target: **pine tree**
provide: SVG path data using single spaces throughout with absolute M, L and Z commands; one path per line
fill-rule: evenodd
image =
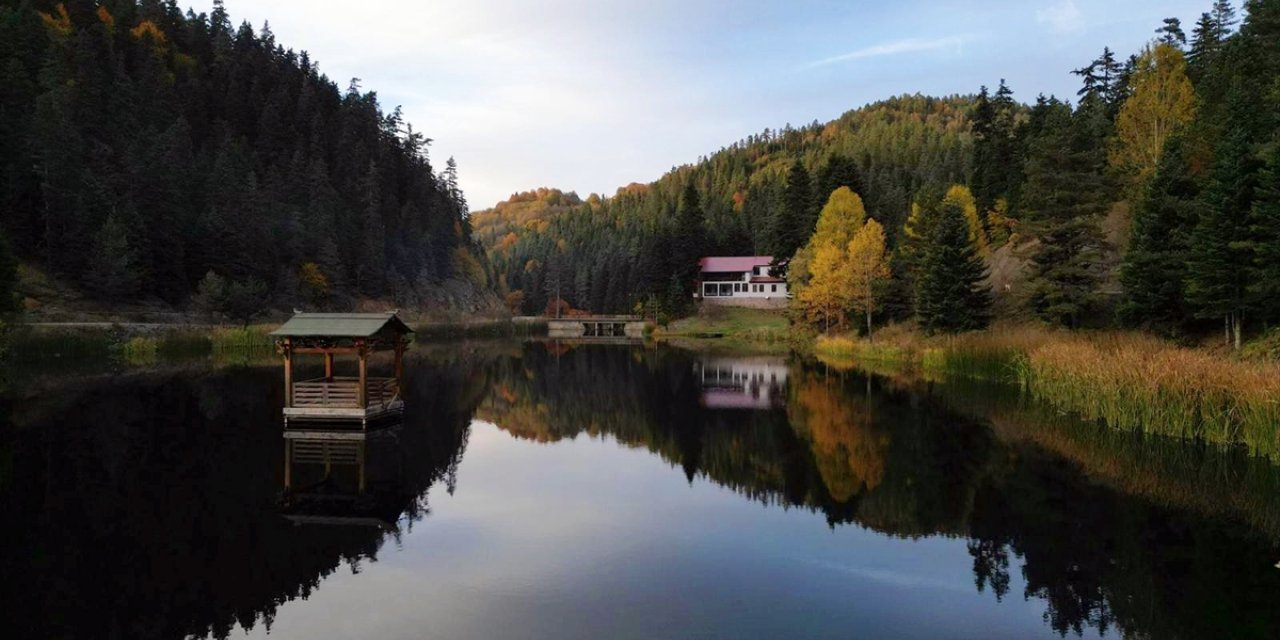
M 783 208 L 775 214 L 773 237 L 773 252 L 775 258 L 781 260 L 790 258 L 805 242 L 813 230 L 815 220 L 811 212 L 813 205 L 813 190 L 810 175 L 801 162 L 797 160 L 792 164 L 788 174 L 783 199 Z
M 1191 314 L 1186 302 L 1185 283 L 1188 275 L 1187 262 L 1191 232 L 1203 211 L 1204 205 L 1198 200 L 1199 188 L 1191 172 L 1187 149 L 1181 138 L 1175 137 L 1167 141 L 1161 161 L 1134 212 L 1128 250 L 1125 254 L 1121 272 L 1124 297 L 1117 310 L 1120 319 L 1125 325 L 1157 329 L 1169 334 L 1177 334 L 1183 331 Z
M 937 207 L 925 209 L 924 218 L 935 218 L 921 226 L 928 229 L 918 269 L 919 273 L 915 286 L 915 303 L 918 321 L 925 333 L 969 331 L 984 328 L 990 321 L 991 293 L 985 282 L 986 268 L 974 244 L 969 238 L 969 228 L 961 208 L 954 203 L 943 203 Z
M 193 306 L 198 310 L 211 316 L 226 312 L 227 306 L 228 286 L 225 280 L 212 271 L 208 271 L 198 284 L 196 293 L 192 299 Z
M 833 153 L 828 156 L 826 164 L 819 171 L 816 183 L 817 187 L 814 195 L 824 201 L 820 206 L 825 206 L 825 199 L 829 198 L 832 193 L 841 187 L 845 187 L 857 194 L 865 193 L 862 179 L 856 163 L 853 159 L 845 155 L 837 153 Z
M 1164 18 L 1161 28 L 1156 29 L 1155 33 L 1159 36 L 1158 40 L 1162 44 L 1168 45 L 1175 48 L 1180 48 L 1185 45 L 1187 41 L 1185 33 L 1182 28 L 1180 19 L 1174 17 Z
M 975 100 L 971 125 L 974 138 L 972 166 L 973 170 L 971 185 L 979 207 L 985 210 L 991 208 L 999 197 L 999 180 L 997 176 L 1009 168 L 997 166 L 996 154 L 995 108 L 990 100 L 987 86 L 982 86 Z
M 689 181 L 683 190 L 676 215 L 676 226 L 672 239 L 671 251 L 674 267 L 673 274 L 686 293 L 692 291 L 693 283 L 699 273 L 699 260 L 707 252 L 707 238 L 705 218 L 698 191 L 693 183 Z M 681 302 L 689 296 L 682 294 Z
M 15 291 L 17 280 L 17 262 L 13 255 L 7 238 L 1 229 L 0 232 L 0 314 L 10 313 L 19 310 L 21 306 Z
M 1095 103 L 1073 114 L 1069 106 L 1054 99 L 1041 99 L 1035 108 L 1021 206 L 1039 241 L 1032 258 L 1033 265 L 1030 280 L 1032 310 L 1042 319 L 1075 327 L 1097 303 L 1097 289 L 1104 274 L 1098 259 L 1104 244 L 1097 222 L 1110 197 L 1102 172 L 1105 161 L 1104 137 L 1105 117 Z
M 1021 183 L 1022 150 L 1018 139 L 1019 131 L 1017 117 L 1019 108 L 1014 100 L 1012 91 L 1002 79 L 994 97 L 988 101 L 985 86 L 981 91 L 975 105 L 973 125 L 974 139 L 972 161 L 973 166 L 972 189 L 978 208 L 983 214 L 993 208 L 998 200 L 1012 198 Z
M 95 286 L 95 294 L 109 300 L 131 297 L 137 292 L 139 281 L 139 259 L 131 245 L 127 225 L 112 213 L 97 234 L 91 269 L 91 279 Z
M 1257 193 L 1249 218 L 1249 232 L 1255 240 L 1254 262 L 1250 269 L 1249 294 L 1253 304 L 1262 315 L 1263 321 L 1272 322 L 1280 321 L 1280 143 L 1272 143 L 1264 166 L 1259 175 Z
M 1253 209 L 1260 168 L 1251 145 L 1252 111 L 1242 88 L 1238 85 L 1232 89 L 1229 109 L 1230 127 L 1217 146 L 1212 174 L 1205 195 L 1206 208 L 1192 234 L 1188 263 L 1187 295 L 1199 318 L 1222 318 L 1226 341 L 1237 349 L 1241 348 L 1243 327 L 1251 307 L 1248 289 L 1250 270 L 1254 265 L 1256 246 L 1249 231 L 1248 218 Z
M 1031 277 L 1032 288 L 1030 303 L 1033 311 L 1043 320 L 1072 328 L 1079 328 L 1087 315 L 1096 309 L 1099 303 L 1098 287 L 1105 273 L 1101 258 L 1105 242 L 1095 217 L 1080 217 L 1059 222 L 1049 227 L 1040 237 L 1040 244 L 1032 258 Z

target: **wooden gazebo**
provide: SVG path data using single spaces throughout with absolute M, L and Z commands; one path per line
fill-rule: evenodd
M 400 392 L 403 375 L 403 357 L 413 331 L 392 312 L 382 313 L 298 313 L 273 333 L 284 363 L 285 399 L 283 414 L 287 424 L 290 418 L 312 420 L 354 420 L 366 427 L 369 420 L 403 411 Z M 293 368 L 295 356 L 305 354 L 322 355 L 324 362 L 324 377 L 295 382 Z M 394 377 L 372 377 L 368 375 L 368 355 L 379 351 L 394 351 Z M 356 376 L 336 376 L 334 372 L 335 356 L 341 354 L 356 355 L 359 370 Z

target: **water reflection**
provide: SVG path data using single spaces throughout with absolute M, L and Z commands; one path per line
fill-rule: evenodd
M 375 425 L 366 431 L 357 422 L 353 428 L 343 429 L 339 425 L 295 423 L 283 433 L 285 454 L 281 511 L 292 523 L 343 526 L 374 526 L 393 531 L 406 510 L 410 522 L 417 520 L 426 509 L 421 488 L 407 483 L 405 453 L 401 443 L 404 436 L 404 424 L 398 416 L 393 423 Z
M 68 379 L 63 385 L 42 388 L 40 394 L 3 404 L 7 419 L 0 433 L 0 507 L 6 515 L 0 558 L 6 571 L 2 589 L 4 627 L 18 637 L 135 638 L 229 637 L 232 629 L 270 628 L 280 606 L 310 597 L 323 581 L 342 566 L 355 570 L 378 557 L 387 541 L 396 541 L 400 533 L 379 528 L 343 526 L 298 526 L 280 514 L 285 454 L 278 415 L 282 403 L 278 367 L 262 366 L 193 373 L 139 373 L 108 378 Z M 450 490 L 473 409 L 485 387 L 482 367 L 475 363 L 457 363 L 421 371 L 420 418 L 407 418 L 394 448 L 414 463 L 399 470 L 394 494 L 408 501 L 385 510 L 370 502 L 353 505 L 408 528 L 426 514 L 426 489 L 439 480 Z M 370 487 L 381 486 L 381 455 L 370 442 Z M 294 488 L 307 483 L 306 462 L 294 459 Z
M 536 349 L 496 368 L 495 394 L 481 406 L 481 415 L 520 436 L 548 443 L 584 433 L 643 447 L 682 467 L 689 478 L 702 477 L 768 504 L 804 507 L 822 513 L 833 527 L 848 522 L 896 537 L 959 536 L 966 538 L 973 567 L 973 588 L 1005 600 L 1018 572 L 1026 579 L 1020 596 L 1045 602 L 1046 625 L 1059 634 L 1094 632 L 1155 637 L 1270 637 L 1280 626 L 1280 609 L 1273 606 L 1280 579 L 1271 559 L 1280 557 L 1276 534 L 1255 525 L 1277 521 L 1277 469 L 1263 463 L 1180 444 L 1146 445 L 1145 459 L 1127 459 L 1124 467 L 1144 475 L 1125 480 L 1129 488 L 1179 482 L 1178 475 L 1202 468 L 1226 471 L 1216 482 L 1233 488 L 1235 510 L 1191 511 L 1212 501 L 1180 496 L 1173 502 L 1157 499 L 1162 492 L 1128 493 L 1086 472 L 1078 459 L 1063 457 L 1081 444 L 1048 450 L 1025 432 L 1054 429 L 1000 390 L 965 388 L 956 393 L 944 385 L 916 386 L 792 362 L 782 408 L 745 413 L 706 400 L 707 381 L 741 390 L 757 362 L 717 360 L 685 374 L 678 354 L 640 350 L 625 353 L 575 352 L 558 355 L 554 368 L 544 367 Z M 1007 423 L 994 432 L 983 417 L 993 412 Z M 1089 425 L 1072 424 L 1084 434 L 1096 433 Z M 956 412 L 952 399 L 973 412 Z M 1009 427 L 1010 412 L 1022 420 Z
M 702 388 L 701 401 L 703 406 L 712 409 L 734 409 L 765 410 L 785 405 L 784 392 L 789 369 L 784 358 L 763 356 L 734 358 L 720 357 L 701 358 L 694 364 Z
M 281 434 L 279 370 L 272 366 L 66 379 L 0 402 L 0 506 L 8 517 L 2 540 L 4 625 L 21 637 L 218 637 L 335 631 L 356 602 L 386 636 L 541 636 L 1005 636 L 1077 634 L 1163 638 L 1271 638 L 1279 627 L 1280 483 L 1275 467 L 1232 454 L 1092 429 L 987 387 L 903 382 L 779 359 L 699 358 L 680 351 L 632 346 L 530 345 L 411 354 L 404 421 L 351 440 L 316 428 Z M 735 395 L 726 403 L 707 398 L 721 391 Z

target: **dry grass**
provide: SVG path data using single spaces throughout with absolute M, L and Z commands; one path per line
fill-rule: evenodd
M 1180 347 L 1149 335 L 1131 332 L 1076 333 L 1025 325 L 1011 325 L 955 336 L 924 336 L 904 326 L 890 326 L 876 333 L 874 343 L 843 337 L 820 338 L 814 348 L 818 354 L 851 359 L 859 364 L 892 361 L 902 367 L 918 367 L 925 378 L 957 377 L 1018 382 L 1031 397 L 1118 429 L 1137 430 L 1228 445 L 1246 445 L 1254 452 L 1280 461 L 1280 362 L 1243 360 L 1198 349 Z
M 1277 430 L 1280 426 L 1280 364 L 1239 361 L 1173 345 L 1143 334 L 1115 333 L 1082 336 L 1066 334 L 1028 351 L 1019 368 L 1019 379 L 1032 395 L 1090 419 L 1102 420 L 1110 426 L 1227 444 L 1245 444 L 1259 454 L 1280 458 Z

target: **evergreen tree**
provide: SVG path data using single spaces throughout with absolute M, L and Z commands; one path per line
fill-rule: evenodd
M 846 187 L 857 195 L 865 192 L 860 172 L 855 161 L 847 155 L 832 152 L 828 157 L 826 164 L 819 170 L 816 191 L 814 195 L 822 201 L 824 207 L 827 198 L 839 188 Z
M 1022 180 L 1021 170 L 1022 156 L 1017 118 L 1018 108 L 1011 90 L 1002 79 L 993 99 L 988 100 L 984 86 L 975 103 L 973 126 L 974 138 L 972 162 L 973 167 L 972 188 L 979 210 L 983 214 L 995 207 L 998 200 L 1013 198 Z
M 1174 17 L 1164 18 L 1162 26 L 1154 31 L 1158 36 L 1158 41 L 1163 44 L 1176 48 L 1180 48 L 1185 45 L 1187 41 L 1185 33 L 1182 28 L 1180 19 Z
M 1079 328 L 1083 321 L 1099 304 L 1099 285 L 1105 273 L 1101 260 L 1104 241 L 1096 219 L 1091 215 L 1055 222 L 1040 237 L 1040 243 L 1032 257 L 1030 302 L 1032 310 L 1043 320 L 1072 328 Z
M 775 230 L 773 234 L 773 252 L 776 259 L 781 260 L 791 258 L 813 231 L 814 221 L 811 212 L 813 200 L 813 190 L 810 175 L 801 162 L 797 160 L 791 165 L 787 178 L 782 209 L 775 214 Z
M 1119 319 L 1127 325 L 1157 329 L 1165 333 L 1178 334 L 1184 330 L 1191 315 L 1185 299 L 1185 283 L 1188 275 L 1187 264 L 1191 232 L 1203 211 L 1203 204 L 1198 200 L 1199 188 L 1191 172 L 1187 146 L 1180 138 L 1173 137 L 1165 146 L 1161 161 L 1134 212 L 1128 249 L 1120 273 L 1125 296 L 1118 308 Z
M 0 230 L 0 314 L 10 313 L 20 310 L 21 305 L 15 290 L 17 282 L 17 262 L 12 253 L 9 243 L 2 230 Z
M 1030 281 L 1032 310 L 1044 320 L 1078 327 L 1084 315 L 1097 305 L 1097 291 L 1103 274 L 1099 258 L 1103 243 L 1097 221 L 1110 198 L 1102 173 L 1105 162 L 1104 134 L 1105 118 L 1096 107 L 1072 112 L 1069 106 L 1052 98 L 1041 98 L 1034 111 L 1021 207 L 1039 241 L 1033 255 Z
M 208 271 L 198 284 L 196 293 L 192 299 L 193 306 L 198 310 L 212 317 L 225 312 L 227 308 L 228 289 L 226 281 L 212 271 Z
M 109 300 L 131 297 L 136 294 L 139 282 L 138 257 L 131 245 L 127 226 L 113 213 L 107 219 L 97 234 L 90 273 L 91 279 L 95 286 L 94 294 Z
M 704 215 L 698 191 L 691 181 L 684 187 L 677 212 L 675 232 L 672 239 L 671 252 L 675 268 L 672 273 L 685 292 L 692 291 L 693 282 L 699 275 L 699 259 L 707 253 L 707 236 Z M 686 299 L 688 295 L 682 295 L 681 300 Z
M 945 202 L 936 207 L 929 207 L 923 215 L 923 219 L 934 218 L 922 226 L 928 230 L 919 264 L 919 273 L 915 286 L 915 302 L 918 321 L 925 333 L 956 332 L 980 329 L 986 327 L 990 319 L 991 296 L 989 288 L 985 283 L 986 267 L 978 253 L 976 245 L 969 239 L 969 227 L 959 206 L 951 202 Z
M 1252 301 L 1266 322 L 1275 322 L 1280 319 L 1280 141 L 1272 143 L 1266 157 L 1266 162 L 1259 175 L 1256 197 L 1249 218 L 1248 230 L 1254 240 L 1254 263 L 1251 267 L 1249 293 Z
M 336 304 L 385 291 L 387 273 L 423 275 L 428 287 L 453 276 L 474 277 L 474 251 L 465 200 L 457 186 L 456 164 L 436 176 L 427 157 L 428 140 L 405 125 L 399 113 L 383 114 L 373 93 L 340 92 L 307 57 L 282 48 L 268 27 L 258 35 L 246 24 L 236 31 L 220 1 L 209 15 L 181 14 L 172 2 L 108 3 L 3 2 L 0 11 L 0 210 L 17 254 L 73 284 L 89 287 L 119 271 L 119 257 L 103 255 L 102 245 L 126 240 L 132 258 L 127 277 L 112 284 L 181 305 L 209 269 L 241 282 L 252 276 L 281 291 L 293 288 L 301 263 L 345 264 L 353 278 L 333 277 Z M 325 240 L 343 238 L 330 252 Z
M 1187 295 L 1199 318 L 1222 318 L 1226 341 L 1239 349 L 1242 343 L 1243 326 L 1250 310 L 1249 275 L 1254 266 L 1256 244 L 1249 230 L 1248 218 L 1253 209 L 1260 168 L 1251 145 L 1251 111 L 1244 90 L 1238 85 L 1231 91 L 1231 126 L 1217 146 L 1211 178 L 1205 194 L 1206 208 L 1192 233 L 1188 264 Z

